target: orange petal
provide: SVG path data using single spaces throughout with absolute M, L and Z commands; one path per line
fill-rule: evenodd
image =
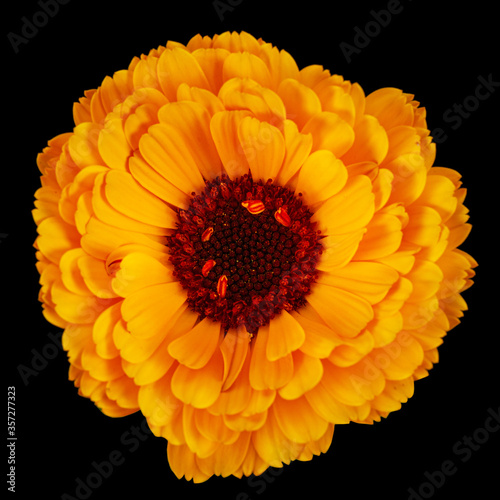
M 238 135 L 239 125 L 245 117 L 250 116 L 248 111 L 225 111 L 217 113 L 213 116 L 210 125 L 212 137 L 225 170 L 229 177 L 234 178 L 242 176 L 248 173 L 249 165 L 239 140 Z
M 320 283 L 316 283 L 312 294 L 307 297 L 307 301 L 312 306 L 331 329 L 340 336 L 353 337 L 359 333 L 373 317 L 373 311 L 368 301 L 354 294 L 338 288 Z
M 223 390 L 228 390 L 238 377 L 247 356 L 250 346 L 249 336 L 247 332 L 243 327 L 236 330 L 229 330 L 220 346 L 224 361 L 224 383 Z
M 288 400 L 300 398 L 305 393 L 310 390 L 321 380 L 323 372 L 323 366 L 321 362 L 318 358 L 307 355 L 300 350 L 292 352 L 294 368 L 294 373 L 292 379 L 278 391 L 281 398 Z
M 138 290 L 130 295 L 123 301 L 122 308 L 123 317 L 127 324 L 129 331 L 135 336 L 142 338 L 149 338 L 159 334 L 162 330 L 168 326 L 170 320 L 184 303 L 186 299 L 186 294 L 177 282 L 171 282 L 154 285 Z
M 196 408 L 206 408 L 212 405 L 218 398 L 222 388 L 223 366 L 222 356 L 219 351 L 215 351 L 215 353 L 204 367 L 195 370 L 183 365 L 178 365 L 172 378 L 172 391 L 175 396 L 186 404 L 191 405 Z
M 266 355 L 268 360 L 273 362 L 286 356 L 297 349 L 303 344 L 305 337 L 305 333 L 301 325 L 287 311 L 282 310 L 280 315 L 274 318 L 269 324 L 269 330 L 268 339 L 266 347 Z
M 269 324 L 260 328 L 253 344 L 249 378 L 251 386 L 257 390 L 276 389 L 288 383 L 293 374 L 293 359 L 290 353 L 274 361 L 269 360 L 266 353 L 269 336 Z
M 201 368 L 206 365 L 212 356 L 220 341 L 221 329 L 221 325 L 217 322 L 213 322 L 210 318 L 206 318 L 201 321 L 189 332 L 173 341 L 168 347 L 168 353 L 182 364 L 190 368 L 197 369 Z

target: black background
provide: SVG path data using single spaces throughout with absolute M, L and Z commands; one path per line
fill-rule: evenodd
M 495 323 L 498 272 L 495 234 L 498 230 L 498 118 L 498 88 L 453 130 L 447 110 L 474 94 L 480 76 L 500 82 L 494 51 L 496 11 L 486 2 L 450 3 L 451 9 L 435 2 L 401 0 L 402 10 L 348 62 L 339 47 L 341 42 L 353 44 L 356 26 L 361 31 L 373 18 L 370 12 L 388 8 L 387 0 L 352 4 L 346 2 L 223 0 L 230 7 L 219 16 L 213 2 L 70 0 L 15 52 L 6 34 L 21 34 L 24 18 L 31 20 L 42 8 L 36 1 L 8 2 L 4 34 L 3 82 L 4 136 L 2 162 L 1 256 L 4 353 L 8 368 L 6 386 L 16 386 L 16 497 L 60 499 L 64 493 L 76 497 L 77 478 L 85 481 L 93 466 L 117 450 L 124 461 L 89 496 L 92 500 L 136 496 L 149 499 L 194 498 L 211 495 L 230 500 L 300 497 L 305 493 L 314 498 L 359 499 L 370 498 L 405 499 L 425 481 L 449 459 L 456 465 L 455 473 L 447 477 L 442 486 L 421 489 L 422 498 L 452 498 L 467 491 L 476 498 L 493 498 L 493 455 L 498 456 L 498 433 L 489 433 L 487 441 L 467 457 L 454 451 L 468 447 L 463 439 L 485 425 L 489 409 L 498 410 L 498 327 Z M 298 462 L 255 479 L 213 478 L 199 486 L 176 478 L 168 467 L 165 440 L 141 433 L 144 442 L 132 441 L 130 432 L 144 420 L 139 414 L 116 420 L 103 415 L 68 382 L 66 353 L 45 347 L 60 330 L 44 321 L 37 298 L 39 287 L 32 244 L 37 233 L 31 216 L 33 194 L 40 184 L 35 158 L 53 135 L 72 130 L 72 103 L 115 71 L 126 68 L 133 57 L 172 40 L 185 43 L 195 34 L 211 35 L 229 30 L 244 30 L 290 52 L 300 67 L 316 63 L 361 84 L 366 93 L 387 85 L 412 93 L 427 108 L 429 129 L 442 128 L 447 137 L 438 146 L 436 164 L 458 169 L 468 190 L 467 204 L 474 228 L 464 248 L 479 261 L 475 286 L 464 294 L 470 309 L 440 348 L 440 360 L 429 377 L 416 383 L 416 395 L 400 410 L 374 426 L 338 426 L 329 452 L 308 462 Z M 23 382 L 18 369 L 34 364 L 38 374 Z M 44 350 L 52 359 L 46 362 L 34 359 Z

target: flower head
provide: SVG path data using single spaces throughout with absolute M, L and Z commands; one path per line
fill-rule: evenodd
M 201 482 L 213 475 L 249 475 L 327 452 L 335 425 L 352 422 L 372 423 L 396 410 L 413 394 L 414 381 L 426 376 L 437 359 L 437 349 L 447 331 L 458 324 L 466 305 L 460 293 L 470 286 L 476 262 L 458 247 L 471 231 L 458 172 L 433 165 L 436 150 L 425 121 L 425 111 L 411 95 L 394 88 L 383 88 L 366 96 L 360 86 L 315 65 L 299 70 L 291 55 L 245 33 L 227 33 L 210 38 L 197 35 L 185 46 L 175 41 L 132 60 L 128 70 L 118 71 L 74 105 L 74 131 L 55 137 L 38 157 L 42 186 L 36 193 L 37 254 L 44 314 L 48 321 L 64 329 L 63 342 L 70 361 L 69 378 L 108 416 L 120 417 L 141 410 L 154 434 L 167 438 L 169 463 L 177 476 Z

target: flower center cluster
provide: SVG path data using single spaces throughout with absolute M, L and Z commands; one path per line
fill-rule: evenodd
M 297 196 L 288 189 L 271 183 L 254 182 L 248 174 L 232 181 L 225 175 L 207 183 L 203 193 L 193 197 L 188 210 L 178 210 L 178 229 L 168 238 L 167 245 L 170 250 L 170 259 L 174 267 L 174 275 L 187 291 L 187 300 L 189 307 L 203 318 L 207 317 L 220 322 L 226 330 L 244 325 L 249 333 L 256 333 L 259 327 L 266 324 L 284 309 L 288 311 L 296 310 L 305 304 L 305 298 L 317 276 L 315 267 L 322 250 L 319 233 L 310 219 L 312 214 Z

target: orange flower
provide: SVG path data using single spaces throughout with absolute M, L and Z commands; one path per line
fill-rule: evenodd
M 44 314 L 48 321 L 64 329 L 63 342 L 70 361 L 69 375 L 83 396 L 90 398 L 107 416 L 119 417 L 141 410 L 155 435 L 168 439 L 168 457 L 175 475 L 200 482 L 214 475 L 251 475 L 296 460 L 308 460 L 330 448 L 334 425 L 352 422 L 372 423 L 396 410 L 413 394 L 414 381 L 426 376 L 438 358 L 437 349 L 447 331 L 456 325 L 467 305 L 459 294 L 471 285 L 475 260 L 457 248 L 470 232 L 459 173 L 433 165 L 436 150 L 426 125 L 425 111 L 410 95 L 389 87 L 365 95 L 361 87 L 316 65 L 299 70 L 291 55 L 245 33 L 225 33 L 211 38 L 197 35 L 185 46 L 174 41 L 132 61 L 128 69 L 114 74 L 74 105 L 74 132 L 56 136 L 38 157 L 42 186 L 36 193 L 37 254 Z

